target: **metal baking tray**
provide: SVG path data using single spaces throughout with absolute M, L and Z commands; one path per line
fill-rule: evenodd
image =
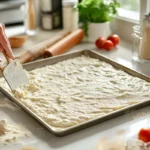
M 91 120 L 80 124 L 66 129 L 64 130 L 56 130 L 49 125 L 45 122 L 28 108 L 28 107 L 23 104 L 18 100 L 15 98 L 2 87 L 0 87 L 0 89 L 5 95 L 22 108 L 28 113 L 35 119 L 38 121 L 45 127 L 50 131 L 57 136 L 63 136 L 74 132 L 91 126 L 105 121 L 113 118 L 130 112 L 143 107 L 146 106 L 150 105 L 150 100 L 149 100 L 135 104 L 131 106 L 115 111 L 114 111 L 96 119 Z M 49 58 L 48 59 L 40 60 L 23 65 L 25 69 L 29 71 L 34 69 L 37 68 L 43 67 L 47 65 L 51 65 L 64 60 L 70 59 L 83 55 L 90 56 L 90 57 L 99 59 L 106 62 L 110 64 L 116 68 L 120 69 L 124 71 L 133 76 L 135 76 L 143 79 L 149 82 L 150 82 L 150 78 L 144 75 L 126 67 L 115 62 L 103 56 L 96 52 L 88 50 L 85 50 L 81 51 L 65 54 L 62 55 Z

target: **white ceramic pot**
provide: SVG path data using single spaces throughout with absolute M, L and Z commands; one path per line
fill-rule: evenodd
M 88 28 L 88 41 L 91 42 L 95 42 L 96 39 L 101 36 L 105 38 L 107 38 L 111 33 L 110 27 L 110 23 L 108 22 L 104 22 L 106 23 L 89 23 Z

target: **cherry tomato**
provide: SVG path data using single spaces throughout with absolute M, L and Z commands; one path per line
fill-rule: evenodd
M 144 142 L 150 142 L 150 128 L 146 129 L 147 128 L 144 128 L 140 129 L 140 130 L 138 134 L 138 139 L 143 141 Z
M 103 48 L 107 50 L 111 50 L 114 46 L 113 42 L 109 40 L 106 40 L 103 45 Z
M 106 39 L 109 40 L 111 40 L 113 42 L 114 46 L 115 46 L 119 44 L 120 40 L 119 36 L 116 34 L 114 34 L 110 36 Z
M 103 45 L 106 40 L 105 38 L 101 37 L 99 37 L 95 42 L 96 47 L 100 49 L 103 48 Z

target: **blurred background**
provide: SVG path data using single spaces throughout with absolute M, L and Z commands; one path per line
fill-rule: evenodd
M 11 25 L 21 23 L 23 23 L 24 19 L 24 6 L 26 2 L 26 0 L 0 0 L 0 20 L 1 22 L 6 24 L 7 25 Z M 140 4 L 140 0 L 118 0 L 121 6 L 120 8 L 119 15 L 121 17 L 125 17 L 127 11 L 131 13 L 136 13 L 136 16 L 138 16 L 133 18 L 137 18 L 136 20 L 140 19 L 139 18 Z M 39 4 L 43 2 L 46 0 L 36 0 L 35 3 L 37 9 L 35 10 L 40 11 L 41 9 L 41 5 Z M 80 0 L 74 0 L 80 2 L 82 1 Z M 61 0 L 55 0 L 56 2 Z M 131 17 L 133 16 L 132 14 Z M 52 0 L 48 0 L 50 1 Z M 73 0 L 69 0 L 71 1 Z
M 133 11 L 137 11 L 137 13 L 140 9 L 140 1 L 138 0 L 118 0 L 119 4 L 120 2 L 121 8 L 122 8 Z

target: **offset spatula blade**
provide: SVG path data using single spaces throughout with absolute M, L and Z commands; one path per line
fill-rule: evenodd
M 26 85 L 29 84 L 29 81 L 27 76 L 22 66 L 19 61 L 19 60 L 16 59 L 12 61 L 4 68 L 3 73 L 3 75 L 11 89 L 14 90 L 20 86 L 22 85 Z

